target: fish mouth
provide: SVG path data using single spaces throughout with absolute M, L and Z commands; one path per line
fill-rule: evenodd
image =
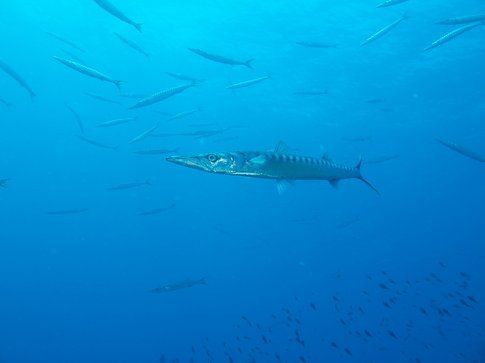
M 179 165 L 186 167 L 197 169 L 204 169 L 197 157 L 185 156 L 171 156 L 166 158 L 166 161 Z

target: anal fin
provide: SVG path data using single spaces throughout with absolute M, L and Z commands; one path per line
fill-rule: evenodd
M 338 189 L 339 185 L 339 179 L 333 179 L 328 181 L 333 188 Z

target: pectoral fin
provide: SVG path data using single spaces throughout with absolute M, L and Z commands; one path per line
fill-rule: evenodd
M 256 165 L 260 165 L 258 166 L 264 165 L 267 161 L 267 159 L 265 155 L 262 154 L 250 159 L 249 158 L 249 163 Z
M 292 181 L 291 180 L 279 179 L 276 181 L 277 185 L 277 190 L 279 195 L 282 195 L 287 190 L 294 185 Z

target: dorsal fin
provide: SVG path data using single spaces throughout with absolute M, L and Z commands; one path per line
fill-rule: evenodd
M 289 148 L 286 143 L 282 142 L 284 141 L 279 141 L 276 146 L 274 150 L 275 153 L 281 154 L 288 153 L 289 149 Z

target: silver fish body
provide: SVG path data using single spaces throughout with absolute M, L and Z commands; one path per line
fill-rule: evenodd
M 350 167 L 336 164 L 327 158 L 319 158 L 294 155 L 283 153 L 277 149 L 273 152 L 267 152 L 253 151 L 243 152 L 239 151 L 235 152 L 216 153 L 191 156 L 176 156 L 168 157 L 167 161 L 180 165 L 212 173 L 259 178 L 272 179 L 279 181 L 310 180 L 325 180 L 330 182 L 333 186 L 337 186 L 339 181 L 345 179 L 358 179 L 363 181 L 375 191 L 378 192 L 368 181 L 363 178 L 360 169 L 362 162 L 361 160 L 355 167 Z
M 134 22 L 133 20 L 128 17 L 120 10 L 113 4 L 110 1 L 106 0 L 94 0 L 100 7 L 113 16 L 126 23 L 135 27 L 140 33 L 142 24 Z
M 62 64 L 80 73 L 93 78 L 103 81 L 115 84 L 119 90 L 122 81 L 118 80 L 114 80 L 114 79 L 92 68 L 86 66 L 82 64 L 69 60 L 55 56 L 53 57 Z

